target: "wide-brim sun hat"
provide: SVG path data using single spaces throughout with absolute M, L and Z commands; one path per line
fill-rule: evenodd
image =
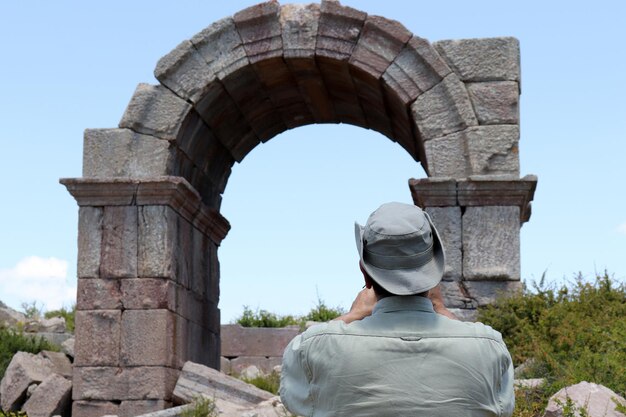
M 408 295 L 422 293 L 435 287 L 442 279 L 445 269 L 445 252 L 439 235 L 432 221 L 426 212 L 414 205 L 393 202 L 384 204 L 371 214 L 364 227 L 355 222 L 355 239 L 362 266 L 371 278 L 388 292 L 398 295 Z

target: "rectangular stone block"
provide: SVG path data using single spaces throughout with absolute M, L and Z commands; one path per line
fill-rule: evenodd
M 385 105 L 381 83 L 370 75 L 360 69 L 352 67 L 350 72 L 357 92 L 358 98 L 369 127 L 393 140 L 395 140 Z
M 466 138 L 464 132 L 460 132 L 429 140 L 424 143 L 425 154 L 427 163 L 427 171 L 431 178 L 464 178 L 469 174 L 470 170 L 467 154 L 466 143 Z
M 160 205 L 156 206 L 139 206 L 138 229 L 138 276 L 156 278 L 161 277 L 175 279 L 176 267 L 176 256 L 178 224 L 178 215 L 169 206 Z
M 75 332 L 75 355 L 74 366 L 118 366 L 120 357 L 120 339 L 121 315 L 123 313 L 119 310 L 98 310 L 94 311 L 77 311 L 75 318 L 76 329 Z
M 120 417 L 132 417 L 139 416 L 150 413 L 163 410 L 172 407 L 172 402 L 161 400 L 138 400 L 136 401 L 122 401 L 119 407 L 119 412 L 116 414 Z
M 100 267 L 102 236 L 103 208 L 99 207 L 94 207 L 84 206 L 79 208 L 78 245 L 77 274 L 79 278 L 96 278 L 100 276 Z
M 436 42 L 433 45 L 445 59 L 453 70 L 464 81 L 520 81 L 520 58 L 519 41 L 511 37 L 500 37 L 498 38 L 466 39 L 458 40 L 444 40 Z
M 443 81 L 419 96 L 411 106 L 411 110 L 419 132 L 423 140 L 427 140 L 443 136 L 463 130 L 471 126 L 476 126 L 478 123 L 465 86 L 459 79 L 456 74 L 452 73 L 445 77 Z
M 72 417 L 101 417 L 107 415 L 118 415 L 119 411 L 119 405 L 120 404 L 108 401 L 74 401 L 72 405 Z
M 325 123 L 338 122 L 334 112 L 334 106 L 330 98 L 319 69 L 313 56 L 309 58 L 292 58 L 285 60 L 292 74 L 312 115 L 317 123 Z
M 517 82 L 511 81 L 498 81 L 494 82 L 484 82 L 468 83 L 467 88 L 477 116 L 478 120 L 481 125 L 504 124 L 519 124 L 519 86 Z
M 203 233 L 196 228 L 192 228 L 192 253 L 191 257 L 192 269 L 190 288 L 195 294 L 201 298 L 204 298 L 207 290 L 207 285 L 210 278 L 210 271 L 209 267 L 210 257 L 209 247 L 210 243 L 209 238 Z
M 316 47 L 316 52 L 318 56 L 326 57 L 341 61 L 347 61 L 352 54 L 358 40 L 366 18 L 367 14 L 361 11 L 342 5 L 337 1 L 322 0 L 320 8 L 320 15 Z
M 451 70 L 427 40 L 413 36 L 387 69 L 383 75 L 384 81 L 389 85 L 400 95 L 403 102 L 407 104 L 415 99 L 422 93 L 433 87 L 452 71 Z
M 127 128 L 139 133 L 149 135 L 168 140 L 176 140 L 180 126 L 191 108 L 191 104 L 180 98 L 165 87 L 160 85 L 156 86 L 147 84 L 139 84 L 136 89 L 124 114 L 119 124 L 119 128 Z
M 287 345 L 300 331 L 299 326 L 293 326 L 282 328 L 246 328 L 237 324 L 221 326 L 221 337 L 222 341 L 221 350 L 221 354 L 227 357 L 250 356 L 282 356 L 284 350 Z
M 184 40 L 175 48 L 159 60 L 153 74 L 160 82 L 178 95 L 196 104 L 204 93 L 208 84 L 215 80 L 216 75 L 207 64 L 202 55 L 198 53 L 193 43 L 188 40 Z
M 100 271 L 100 278 L 112 278 L 137 277 L 137 206 L 108 206 L 104 208 Z
M 446 256 L 446 265 L 443 280 L 453 280 L 458 281 L 462 279 L 462 234 L 461 207 L 457 206 L 451 207 L 427 207 L 426 211 L 431 218 L 441 238 Z
M 155 310 L 125 310 L 122 315 L 121 322 L 121 365 L 126 366 L 165 366 L 176 367 L 176 354 L 175 316 L 172 312 L 162 309 Z
M 125 310 L 160 309 L 167 309 L 175 312 L 176 300 L 176 294 L 175 283 L 167 279 L 138 278 L 136 279 L 127 279 L 121 280 L 121 302 Z
M 300 58 L 305 57 L 312 58 L 315 53 L 316 41 L 318 30 L 318 24 L 320 13 L 320 8 L 318 4 L 313 3 L 308 5 L 292 4 L 286 4 L 281 7 L 280 20 L 282 31 L 283 55 L 286 58 Z
M 193 269 L 192 259 L 193 255 L 192 239 L 193 226 L 187 220 L 180 218 L 178 222 L 176 250 L 174 255 L 174 259 L 176 263 L 176 282 L 180 285 L 190 290 L 191 288 Z
M 522 283 L 519 281 L 468 281 L 463 283 L 469 296 L 480 307 L 495 303 L 499 298 L 513 295 L 519 293 L 522 289 Z
M 350 62 L 377 79 L 383 74 L 412 36 L 411 32 L 398 22 L 379 16 L 372 15 L 367 17 L 359 38 L 358 42 L 350 58 Z
M 231 17 L 227 17 L 212 24 L 194 36 L 191 40 L 191 42 L 207 64 L 211 72 L 217 74 L 218 78 L 222 79 L 228 74 L 232 73 L 249 64 L 240 36 Z
M 125 368 L 111 367 L 75 367 L 73 385 L 73 400 L 103 400 L 108 401 L 141 400 L 162 400 L 169 401 L 180 371 L 165 367 L 155 366 L 149 367 L 142 366 Z
M 84 133 L 83 160 L 83 177 L 97 178 L 126 177 L 138 178 L 165 175 L 169 174 L 174 164 L 175 152 L 169 141 L 134 132 L 129 129 L 87 129 Z
M 120 279 L 91 279 L 79 278 L 77 288 L 77 302 L 76 306 L 77 310 L 117 310 L 122 308 L 120 284 Z
M 462 217 L 463 231 L 463 276 L 465 280 L 520 280 L 520 219 L 519 207 L 503 206 L 485 206 L 483 207 L 467 207 Z
M 456 281 L 451 282 L 447 281 L 440 282 L 440 290 L 443 297 L 445 306 L 449 308 L 470 309 L 475 309 L 477 305 L 476 301 L 470 297 L 464 287 L 462 282 Z
M 274 58 L 282 56 L 282 30 L 279 19 L 280 11 L 280 6 L 278 2 L 268 1 L 245 9 L 237 13 L 233 16 L 235 25 L 241 37 L 245 51 L 251 63 L 270 58 Z
M 515 178 L 519 178 L 520 172 L 519 161 L 519 127 L 516 125 L 493 125 L 491 126 L 482 126 L 468 129 L 465 133 L 469 164 L 473 175 L 505 175 Z

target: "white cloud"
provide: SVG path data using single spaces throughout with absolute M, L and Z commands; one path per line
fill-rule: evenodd
M 68 265 L 67 261 L 53 257 L 45 258 L 34 256 L 30 256 L 20 260 L 14 267 L 7 269 L 0 269 L 0 300 L 11 307 L 18 309 L 24 302 L 29 303 L 36 302 L 47 310 L 57 309 L 63 306 L 68 306 L 76 301 L 76 287 L 68 282 L 67 275 Z
M 623 234 L 626 234 L 626 222 L 618 226 L 617 230 L 619 230 L 617 231 Z

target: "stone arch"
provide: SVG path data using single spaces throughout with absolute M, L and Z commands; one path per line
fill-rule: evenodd
M 401 145 L 427 171 L 429 179 L 409 181 L 415 203 L 427 208 L 442 228 L 449 256 L 444 292 L 456 307 L 473 307 L 492 298 L 495 290 L 519 287 L 519 225 L 528 219 L 536 178 L 519 179 L 518 139 L 519 47 L 514 38 L 443 41 L 432 44 L 410 32 L 398 22 L 323 0 L 321 4 L 284 5 L 271 1 L 254 6 L 212 24 L 162 58 L 154 69 L 159 85 L 139 84 L 117 128 L 85 131 L 83 178 L 61 180 L 79 203 L 78 299 L 74 400 L 74 416 L 89 414 L 92 407 L 101 407 L 105 414 L 130 415 L 135 408 L 163 408 L 170 404 L 174 380 L 186 359 L 219 368 L 219 268 L 217 248 L 231 226 L 219 212 L 221 198 L 234 162 L 241 162 L 254 147 L 286 130 L 313 123 L 347 123 L 375 130 Z M 503 253 L 502 242 L 511 245 Z M 496 223 L 498 229 L 484 227 Z

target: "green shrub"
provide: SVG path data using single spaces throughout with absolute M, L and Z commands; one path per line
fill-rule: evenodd
M 76 306 L 72 304 L 72 307 L 68 309 L 64 307 L 60 308 L 62 309 L 48 311 L 43 315 L 47 319 L 54 317 L 61 317 L 65 319 L 66 327 L 67 331 L 74 334 L 75 324 L 75 318 Z
M 235 322 L 244 327 L 267 327 L 272 328 L 285 327 L 291 325 L 298 325 L 303 329 L 306 322 L 311 321 L 324 322 L 329 321 L 345 313 L 341 307 L 330 308 L 318 297 L 317 305 L 309 311 L 308 315 L 302 316 L 293 316 L 291 315 L 281 316 L 263 309 L 254 311 L 247 306 L 244 306 L 244 310 L 241 316 Z
M 290 325 L 298 325 L 300 321 L 290 315 L 286 316 L 280 316 L 265 310 L 252 311 L 248 306 L 244 306 L 244 311 L 241 317 L 240 317 L 235 321 L 243 327 L 267 327 L 271 328 L 284 327 Z
M 558 287 L 546 284 L 544 278 L 530 290 L 526 287 L 522 294 L 498 300 L 496 304 L 480 310 L 478 319 L 501 332 L 516 365 L 520 364 L 529 359 L 533 359 L 533 363 L 523 377 L 546 377 L 547 385 L 542 389 L 529 394 L 526 389 L 522 395 L 531 396 L 532 402 L 526 397 L 519 398 L 515 416 L 532 416 L 533 407 L 545 406 L 549 397 L 561 388 L 586 380 L 607 386 L 622 396 L 626 393 L 626 319 L 626 285 L 613 281 L 607 273 L 590 282 L 585 282 L 580 275 L 571 284 Z
M 43 350 L 57 351 L 60 349 L 46 340 L 40 337 L 35 337 L 26 335 L 21 332 L 12 329 L 8 329 L 0 327 L 0 380 L 4 375 L 4 373 L 15 353 L 19 351 L 27 352 L 35 354 Z
M 0 417 L 27 417 L 27 415 L 25 412 L 21 411 L 14 411 L 4 412 L 4 411 L 0 409 Z
M 195 398 L 193 402 L 187 407 L 183 409 L 181 413 L 181 417 L 218 417 L 218 411 L 216 405 L 215 400 L 200 396 Z
M 257 387 L 261 389 L 269 392 L 275 395 L 279 395 L 278 394 L 280 383 L 280 374 L 274 371 L 269 374 L 265 375 L 260 375 L 254 378 L 240 378 L 244 381 Z

